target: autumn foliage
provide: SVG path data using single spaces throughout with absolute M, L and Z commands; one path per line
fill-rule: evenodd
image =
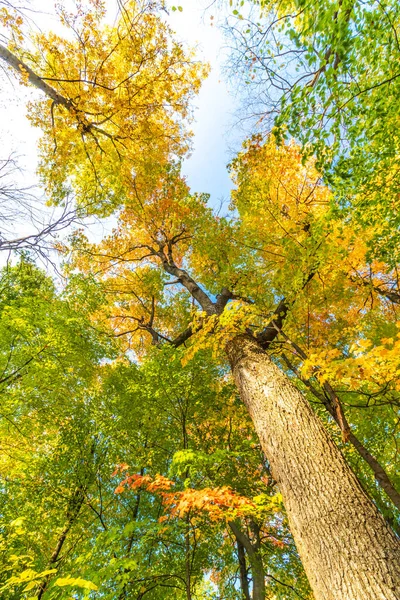
M 0 541 L 2 568 L 0 592 L 6 598 L 46 599 L 85 598 L 97 590 L 103 599 L 220 598 L 249 600 L 313 598 L 298 556 L 302 556 L 317 599 L 376 582 L 394 594 L 393 570 L 400 503 L 397 442 L 400 370 L 398 230 L 397 143 L 395 133 L 386 152 L 367 98 L 376 97 L 390 125 L 397 122 L 378 90 L 388 82 L 373 84 L 369 70 L 356 72 L 369 88 L 353 90 L 355 33 L 362 15 L 368 29 L 372 13 L 344 2 L 311 13 L 307 2 L 297 16 L 285 16 L 284 37 L 266 52 L 246 47 L 242 60 L 251 71 L 249 87 L 267 62 L 282 73 L 285 44 L 309 71 L 280 96 L 270 114 L 279 114 L 270 128 L 246 139 L 228 167 L 233 183 L 230 204 L 217 211 L 207 192 L 193 194 L 182 168 L 192 143 L 191 103 L 209 69 L 175 38 L 165 16 L 166 6 L 151 2 L 119 1 L 118 19 L 110 25 L 104 1 L 88 0 L 71 9 L 57 4 L 57 14 L 64 33 L 28 33 L 28 23 L 17 8 L 0 1 L 0 22 L 7 42 L 0 46 L 0 59 L 24 86 L 34 86 L 42 95 L 27 106 L 30 122 L 41 130 L 39 176 L 50 204 L 61 205 L 73 199 L 79 217 L 112 217 L 112 231 L 102 236 L 80 227 L 55 245 L 63 259 L 64 286 L 62 291 L 26 256 L 0 272 L 1 493 L 8 494 L 0 519 L 6 542 Z M 289 2 L 260 5 L 261 14 L 281 17 L 297 8 Z M 363 105 L 375 136 L 359 131 L 358 104 Z M 343 541 L 357 521 L 351 511 L 361 502 L 359 529 L 351 547 Z M 398 75 L 376 55 L 370 61 L 396 85 Z M 307 449 L 288 459 L 284 449 L 294 449 L 301 440 Z M 342 482 L 350 497 L 328 496 Z M 320 469 L 329 456 L 340 470 Z M 361 552 L 367 531 L 373 552 Z M 392 46 L 399 15 L 390 22 Z M 321 592 L 333 580 L 339 588 Z M 380 556 L 386 557 L 381 570 L 375 567 Z M 288 523 L 297 536 L 297 552 Z M 341 106 L 338 89 L 348 98 Z M 325 560 L 324 572 L 313 572 Z M 261 25 L 252 33 L 259 41 Z M 348 147 L 340 146 L 346 131 Z

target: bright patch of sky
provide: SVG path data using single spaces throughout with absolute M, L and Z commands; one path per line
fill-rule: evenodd
M 212 205 L 216 205 L 219 201 L 228 199 L 231 183 L 226 166 L 232 157 L 231 146 L 237 143 L 233 134 L 234 112 L 236 108 L 234 95 L 229 92 L 222 70 L 226 57 L 225 41 L 222 33 L 214 23 L 214 15 L 211 7 L 206 10 L 207 4 L 198 0 L 184 0 L 182 12 L 171 12 L 169 19 L 173 28 L 179 37 L 197 48 L 199 56 L 211 65 L 210 75 L 203 85 L 196 102 L 195 122 L 192 128 L 195 134 L 193 154 L 185 163 L 183 169 L 193 191 L 210 193 Z

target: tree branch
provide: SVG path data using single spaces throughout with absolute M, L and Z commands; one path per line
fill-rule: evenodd
M 7 49 L 4 45 L 0 44 L 0 59 L 4 60 L 5 62 L 20 74 L 25 71 L 28 75 L 28 80 L 31 84 L 51 98 L 55 104 L 63 106 L 69 110 L 74 109 L 72 102 L 57 92 L 54 88 L 49 85 L 39 76 L 24 62 Z
M 192 296 L 199 304 L 205 313 L 209 316 L 217 313 L 216 305 L 200 287 L 192 277 L 188 274 L 186 270 L 177 267 L 172 258 L 172 252 L 169 250 L 169 257 L 166 256 L 162 246 L 157 254 L 160 259 L 164 270 L 178 280 L 178 282 L 186 288 Z

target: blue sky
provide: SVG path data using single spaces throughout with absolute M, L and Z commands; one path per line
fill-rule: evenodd
M 193 130 L 195 134 L 193 154 L 185 163 L 183 169 L 193 191 L 210 193 L 212 205 L 217 205 L 221 199 L 228 200 L 231 183 L 225 166 L 232 157 L 231 147 L 238 144 L 234 137 L 234 112 L 237 105 L 233 94 L 229 90 L 222 72 L 226 56 L 225 41 L 221 32 L 213 23 L 215 21 L 212 9 L 204 10 L 208 3 L 197 0 L 183 0 L 183 11 L 170 12 L 170 21 L 179 38 L 196 47 L 199 56 L 211 65 L 211 73 L 204 83 L 199 95 L 195 102 L 196 109 Z

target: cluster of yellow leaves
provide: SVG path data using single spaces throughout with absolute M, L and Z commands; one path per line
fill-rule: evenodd
M 18 574 L 12 576 L 7 579 L 3 586 L 0 587 L 0 592 L 5 592 L 24 585 L 23 592 L 28 592 L 35 589 L 46 578 L 50 575 L 57 573 L 57 569 L 55 568 L 38 572 L 31 568 L 26 568 Z M 94 590 L 98 589 L 96 585 L 90 581 L 77 577 L 66 577 L 64 578 L 57 578 L 52 585 L 59 587 L 69 586 L 82 589 Z M 26 532 L 21 527 L 24 520 L 23 518 L 19 518 L 10 524 L 20 536 Z M 16 560 L 23 558 L 23 556 L 15 556 Z
M 0 26 L 3 26 L 8 33 L 12 36 L 13 43 L 21 43 L 23 40 L 23 36 L 22 29 L 24 22 L 21 14 L 16 10 L 12 11 L 11 7 L 3 6 L 0 9 Z
M 7 580 L 6 584 L 0 588 L 0 591 L 4 591 L 15 586 L 26 584 L 23 591 L 29 591 L 36 587 L 40 582 L 40 580 L 47 576 L 47 575 L 55 573 L 58 569 L 50 569 L 43 571 L 39 573 L 31 569 L 26 569 L 16 576 L 13 576 Z
M 326 250 L 328 233 L 326 222 L 330 207 L 331 193 L 323 183 L 312 159 L 303 162 L 299 147 L 293 142 L 278 147 L 273 136 L 264 142 L 259 135 L 244 144 L 244 149 L 230 165 L 232 178 L 237 187 L 232 193 L 232 208 L 237 216 L 236 244 L 239 251 L 238 255 L 236 292 L 255 301 L 259 308 L 269 309 L 276 304 L 276 298 L 284 296 L 290 301 L 298 296 L 311 273 L 317 269 Z
M 106 296 L 112 298 L 106 314 L 115 333 L 123 337 L 123 344 L 141 354 L 147 324 L 155 318 L 153 325 L 157 331 L 166 336 L 173 337 L 187 326 L 190 315 L 190 305 L 186 294 L 187 311 L 181 307 L 186 303 L 176 284 L 165 287 L 169 276 L 164 272 L 159 255 L 161 251 L 167 256 L 172 243 L 173 260 L 176 267 L 181 267 L 190 250 L 191 241 L 202 223 L 211 219 L 211 211 L 206 205 L 206 197 L 190 194 L 186 183 L 174 166 L 163 171 L 153 191 L 146 196 L 133 198 L 120 214 L 118 225 L 111 234 L 99 244 L 90 244 L 84 236 L 78 233 L 73 237 L 74 259 L 72 268 L 92 274 L 98 282 L 102 282 Z M 93 320 L 99 322 L 106 315 L 104 310 L 92 315 Z
M 95 591 L 99 589 L 93 582 L 83 579 L 79 577 L 66 577 L 64 578 L 59 578 L 55 581 L 53 585 L 57 587 L 63 587 L 67 586 L 76 587 L 82 589 L 93 590 Z
M 211 349 L 213 357 L 216 358 L 220 356 L 229 340 L 234 336 L 244 332 L 252 325 L 255 332 L 254 325 L 257 322 L 259 327 L 261 326 L 260 319 L 257 315 L 256 308 L 241 301 L 234 301 L 228 303 L 221 315 L 217 315 L 207 316 L 203 311 L 197 311 L 193 316 L 192 326 L 193 330 L 197 332 L 195 339 L 186 352 L 183 360 L 185 364 L 192 359 L 196 352 L 203 349 Z
M 322 383 L 328 379 L 344 389 L 377 388 L 390 383 L 395 389 L 399 389 L 398 339 L 395 332 L 397 299 L 390 301 L 391 292 L 398 290 L 398 274 L 383 261 L 369 260 L 368 249 L 376 231 L 375 225 L 356 231 L 350 222 L 337 219 L 330 211 L 331 193 L 321 180 L 313 159 L 303 162 L 298 147 L 292 142 L 277 149 L 273 136 L 265 143 L 256 137 L 246 144 L 244 151 L 232 164 L 233 178 L 238 187 L 232 194 L 234 208 L 238 210 L 243 243 L 253 250 L 246 259 L 248 272 L 253 272 L 255 281 L 249 278 L 248 288 L 241 291 L 261 305 L 270 288 L 280 297 L 284 295 L 292 303 L 290 313 L 285 323 L 285 333 L 307 353 L 307 360 L 299 360 L 299 356 L 290 344 L 285 350 L 292 354 L 294 363 L 301 364 L 303 377 L 315 376 Z
M 352 390 L 358 389 L 363 385 L 368 385 L 372 392 L 387 384 L 391 384 L 395 390 L 400 391 L 400 332 L 393 338 L 383 338 L 380 344 L 376 344 L 371 340 L 364 338 L 358 339 L 350 347 L 348 356 L 344 356 L 340 350 L 335 348 L 310 353 L 309 357 L 304 362 L 302 368 L 302 375 L 307 378 L 314 374 L 322 384 L 326 380 L 334 381 Z
M 294 142 L 278 147 L 272 135 L 265 144 L 258 135 L 245 144 L 244 150 L 230 165 L 232 176 L 237 188 L 232 193 L 232 207 L 239 211 L 243 228 L 250 234 L 254 232 L 260 240 L 265 240 L 264 252 L 269 249 L 272 254 L 281 246 L 283 239 L 290 240 L 299 247 L 309 236 L 308 232 L 311 224 L 327 213 L 331 196 L 329 189 L 322 183 L 320 174 L 315 167 L 315 163 L 311 158 L 303 165 L 299 147 Z
M 154 188 L 146 195 L 141 196 L 136 192 L 129 199 L 125 199 L 127 206 L 120 212 L 118 225 L 110 236 L 106 238 L 97 248 L 96 263 L 101 267 L 112 267 L 112 257 L 121 257 L 121 262 L 132 263 L 146 262 L 159 265 L 159 259 L 151 254 L 152 249 L 156 252 L 163 248 L 167 251 L 167 244 L 172 240 L 178 240 L 174 244 L 174 261 L 177 266 L 182 266 L 183 259 L 188 250 L 189 242 L 198 228 L 210 211 L 206 206 L 204 197 L 196 195 L 191 196 L 185 179 L 180 176 L 177 168 L 172 167 L 158 173 L 158 179 L 154 183 Z M 78 257 L 77 264 L 88 267 L 90 263 L 90 255 L 86 259 L 84 254 Z
M 62 38 L 52 33 L 37 36 L 35 43 L 39 50 L 36 56 L 24 57 L 28 64 L 68 102 L 69 106 L 55 105 L 48 98 L 30 108 L 30 117 L 34 125 L 40 126 L 44 134 L 40 144 L 42 158 L 40 172 L 53 202 L 60 202 L 72 186 L 79 202 L 93 212 L 106 213 L 150 192 L 158 183 L 158 173 L 170 162 L 171 157 L 182 156 L 188 149 L 189 133 L 183 129 L 183 121 L 188 115 L 188 104 L 206 73 L 206 68 L 193 60 L 191 53 L 185 53 L 180 44 L 171 41 L 171 31 L 157 14 L 155 5 L 142 6 L 132 0 L 126 4 L 118 23 L 113 28 L 103 24 L 104 14 L 101 4 L 70 15 L 64 10 L 60 16 L 73 35 Z

